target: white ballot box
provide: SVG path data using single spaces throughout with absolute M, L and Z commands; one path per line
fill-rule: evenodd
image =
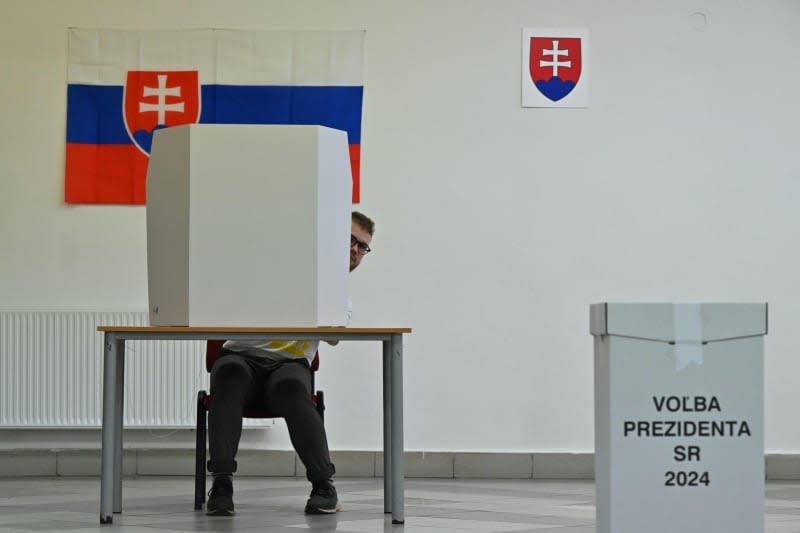
M 764 529 L 763 338 L 767 331 L 767 304 L 646 304 L 604 303 L 591 306 L 591 332 L 594 337 L 595 367 L 595 456 L 597 533 L 762 533 Z
M 352 185 L 346 132 L 318 126 L 246 125 L 205 125 L 180 126 L 161 130 L 155 134 L 147 175 L 147 232 L 148 282 L 151 325 L 200 326 L 341 326 L 347 324 L 350 222 Z

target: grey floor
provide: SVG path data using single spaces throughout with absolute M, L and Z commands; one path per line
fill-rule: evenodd
M 60 477 L 56 478 L 0 478 L 0 532 L 63 531 L 77 533 L 86 531 L 165 532 L 188 531 L 262 532 L 334 531 L 359 533 L 391 531 L 395 533 L 498 532 L 579 533 L 594 532 L 593 483 L 585 481 L 573 481 L 413 479 L 406 480 L 406 522 L 404 526 L 393 526 L 389 515 L 383 515 L 382 479 L 338 479 L 336 483 L 344 510 L 336 515 L 306 517 L 301 512 L 310 488 L 305 481 L 292 478 L 237 478 L 235 488 L 236 516 L 231 518 L 209 517 L 193 510 L 193 483 L 189 477 L 138 477 L 124 479 L 123 514 L 114 516 L 114 524 L 99 525 L 99 479 Z M 767 533 L 800 533 L 800 482 L 771 482 L 767 484 L 765 529 Z

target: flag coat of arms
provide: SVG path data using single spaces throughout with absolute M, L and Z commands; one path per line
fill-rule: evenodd
M 588 30 L 553 29 L 523 29 L 522 102 L 522 107 L 586 107 L 588 103 Z
M 353 203 L 360 201 L 360 154 L 363 89 L 362 67 L 364 31 L 267 31 L 205 30 L 143 31 L 73 29 L 69 30 L 69 53 L 65 179 L 65 201 L 76 204 L 144 204 L 146 171 L 154 131 L 161 128 L 194 123 L 249 124 L 293 124 L 320 125 L 347 131 L 353 180 Z

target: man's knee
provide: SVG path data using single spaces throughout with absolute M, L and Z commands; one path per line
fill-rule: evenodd
M 287 377 L 276 382 L 271 386 L 267 392 L 267 402 L 279 413 L 285 416 L 286 414 L 303 407 L 304 402 L 310 402 L 310 392 L 307 384 L 305 380 L 294 377 Z
M 305 381 L 295 377 L 289 377 L 278 381 L 274 384 L 269 392 L 270 395 L 279 398 L 293 399 L 310 396 L 310 392 Z
M 229 358 L 218 358 L 212 368 L 210 378 L 210 386 L 212 395 L 217 395 L 237 392 L 243 395 L 249 386 L 252 379 L 251 373 L 245 362 L 232 357 Z

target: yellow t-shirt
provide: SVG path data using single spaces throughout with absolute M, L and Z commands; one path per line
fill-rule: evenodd
M 296 358 L 306 358 L 311 365 L 317 352 L 319 345 L 319 341 L 313 340 L 272 340 L 268 341 L 228 341 L 223 345 L 225 349 L 235 352 L 245 352 L 250 355 L 273 361 L 277 361 Z M 349 324 L 352 313 L 352 302 L 348 297 L 347 308 L 347 324 Z

